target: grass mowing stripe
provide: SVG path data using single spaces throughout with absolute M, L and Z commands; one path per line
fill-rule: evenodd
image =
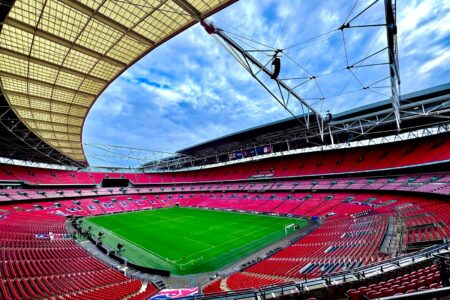
M 96 234 L 102 230 L 106 232 L 103 242 L 112 248 L 116 249 L 116 244 L 120 241 L 125 242 L 125 251 L 123 255 L 130 261 L 144 266 L 167 269 L 176 274 L 190 274 L 215 270 L 243 257 L 251 254 L 285 236 L 284 227 L 295 222 L 301 226 L 306 226 L 306 220 L 259 215 L 185 208 L 166 208 L 154 210 L 120 214 L 99 216 L 88 218 L 83 223 L 83 227 L 93 226 L 92 232 Z
M 209 248 L 193 254 L 190 256 L 188 258 L 197 256 L 202 253 L 218 247 L 224 246 L 225 244 L 233 242 L 233 241 L 242 239 L 242 238 L 251 234 L 253 234 L 253 232 L 249 233 L 245 234 L 247 235 L 241 236 L 237 236 L 236 238 L 232 239 L 225 240 L 222 244 L 214 245 L 213 245 Z M 266 228 L 263 228 L 258 231 L 266 230 Z
M 134 246 L 143 250 L 159 258 L 163 261 L 167 262 L 168 260 L 167 258 L 163 257 L 156 253 L 155 253 L 149 249 L 144 247 L 143 245 L 135 243 L 136 242 L 131 241 L 122 235 L 120 235 L 106 228 L 97 225 L 99 228 L 100 229 L 104 231 L 109 233 L 112 236 L 116 236 L 120 239 L 125 241 L 130 244 L 134 245 Z

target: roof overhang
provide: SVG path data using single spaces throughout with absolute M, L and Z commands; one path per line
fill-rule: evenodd
M 236 0 L 141 0 L 125 1 L 103 0 L 89 1 L 83 0 L 3 0 L 0 16 L 0 82 L 2 95 L 8 106 L 7 113 L 16 116 L 22 125 L 45 145 L 64 158 L 52 162 L 87 165 L 82 145 L 82 132 L 85 119 L 94 102 L 110 83 L 129 67 L 145 55 L 169 39 Z M 7 131 L 11 131 L 8 126 L 4 126 Z

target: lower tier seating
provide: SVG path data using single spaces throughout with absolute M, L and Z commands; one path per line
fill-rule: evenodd
M 376 299 L 382 297 L 397 295 L 430 289 L 438 288 L 442 287 L 439 271 L 437 265 L 433 265 L 390 279 L 389 280 L 371 284 L 368 286 L 362 286 L 356 289 L 349 289 L 346 294 L 350 300 L 359 300 L 365 297 L 369 299 Z
M 291 245 L 227 278 L 218 280 L 206 286 L 206 292 L 216 292 L 221 290 L 251 288 L 260 287 L 278 281 L 286 282 L 296 280 L 317 278 L 326 275 L 376 263 L 396 256 L 408 250 L 412 243 L 408 238 L 410 231 L 406 231 L 401 239 L 392 239 L 392 230 L 398 226 L 409 228 L 433 224 L 434 234 L 423 234 L 421 238 L 425 242 L 438 242 L 442 240 L 448 240 L 448 225 L 450 221 L 448 211 L 450 203 L 444 200 L 412 198 L 403 198 L 393 201 L 393 195 L 385 195 L 377 199 L 372 195 L 373 200 L 365 203 L 354 197 L 350 201 L 344 200 L 337 204 L 330 206 L 335 214 L 326 216 L 327 208 L 321 215 L 323 219 L 322 224 L 312 232 Z M 319 211 L 322 204 L 318 201 L 312 209 Z M 208 198 L 208 205 L 214 206 L 214 202 Z M 364 207 L 363 212 L 354 208 L 356 207 Z M 241 277 L 249 280 L 234 280 Z M 225 201 L 219 197 L 218 202 Z M 303 211 L 307 214 L 309 208 Z
M 65 295 L 64 299 L 65 298 L 69 300 L 92 300 L 115 299 L 121 299 L 126 297 L 136 292 L 141 287 L 141 282 L 137 280 L 128 280 L 123 282 L 117 283 L 97 289 L 88 291 L 83 291 L 75 294 Z
M 205 294 L 217 293 L 224 292 L 221 288 L 220 286 L 222 281 L 221 278 L 219 278 L 210 282 L 202 288 L 202 293 Z
M 28 211 L 13 211 L 2 215 L 0 222 L 0 279 L 1 299 L 30 299 L 60 297 L 67 299 L 119 299 L 135 293 L 141 288 L 141 282 L 137 280 L 131 280 L 121 273 L 107 266 L 91 256 L 74 242 L 64 229 L 65 217 L 52 214 L 48 211 L 43 210 Z
M 127 299 L 130 300 L 146 300 L 153 296 L 154 295 L 159 291 L 157 287 L 151 283 L 149 283 L 145 289 L 145 290 L 132 296 Z
M 268 277 L 270 276 L 263 276 L 251 274 L 236 273 L 232 275 L 227 279 L 227 284 L 230 289 L 237 290 L 245 288 L 252 288 L 280 283 L 284 280 Z
M 78 299 L 96 299 L 106 295 L 111 299 L 127 297 L 141 299 L 158 291 L 151 283 L 140 294 L 141 282 L 130 279 L 91 256 L 71 239 L 65 228 L 66 214 L 87 216 L 172 206 L 177 203 L 181 206 L 225 209 L 272 214 L 282 214 L 294 217 L 305 217 L 319 221 L 318 227 L 308 235 L 269 257 L 226 278 L 219 279 L 205 287 L 205 292 L 216 292 L 258 287 L 307 278 L 314 278 L 378 262 L 411 250 L 421 243 L 432 243 L 450 239 L 450 203 L 444 199 L 399 193 L 393 194 L 385 190 L 381 193 L 363 190 L 355 192 L 334 190 L 329 192 L 248 192 L 244 191 L 216 192 L 182 192 L 114 196 L 108 195 L 73 200 L 22 202 L 0 206 L 0 286 L 3 299 L 27 299 L 60 297 Z M 401 239 L 392 239 L 392 229 L 398 227 L 406 230 L 399 232 Z

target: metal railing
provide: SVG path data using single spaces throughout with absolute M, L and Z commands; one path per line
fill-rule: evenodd
M 197 295 L 186 299 L 265 299 L 278 297 L 284 295 L 289 295 L 299 293 L 303 291 L 311 291 L 338 284 L 349 282 L 355 282 L 365 278 L 369 278 L 380 275 L 381 273 L 399 269 L 418 262 L 427 260 L 438 254 L 447 253 L 450 248 L 450 242 L 445 243 L 427 248 L 408 256 L 394 258 L 386 261 L 363 267 L 359 267 L 346 272 L 337 273 L 326 277 L 300 281 L 296 282 L 291 282 L 269 286 L 262 287 L 258 289 L 249 289 L 203 295 Z
M 398 295 L 379 298 L 379 300 L 418 300 L 431 299 L 433 298 L 437 300 L 442 299 L 444 299 L 441 297 L 445 297 L 450 295 L 450 287 L 442 287 L 444 288 L 433 289 L 429 290 L 421 291 L 414 293 Z

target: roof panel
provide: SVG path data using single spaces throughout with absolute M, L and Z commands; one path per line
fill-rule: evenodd
M 159 41 L 163 39 L 172 33 L 173 33 L 175 28 L 180 28 L 184 25 L 193 20 L 189 17 L 186 17 L 185 13 L 171 1 L 167 1 L 167 4 L 160 5 L 153 13 L 149 15 L 141 22 L 135 27 L 136 32 L 146 36 L 155 41 Z
M 32 119 L 33 118 L 37 120 L 49 121 L 53 121 L 51 119 L 52 115 L 51 112 L 45 112 L 41 111 L 31 110 L 32 115 Z M 66 117 L 60 116 L 61 118 L 65 118 Z
M 56 85 L 69 88 L 74 90 L 78 90 L 78 89 L 81 84 L 84 78 L 67 73 L 61 72 L 58 77 L 55 83 Z
M 22 118 L 33 118 L 33 113 L 32 115 L 31 109 L 22 108 L 16 107 L 15 110 L 18 115 Z
M 72 126 L 68 126 L 67 129 L 69 133 L 79 134 L 77 135 L 81 136 L 81 127 Z
M 94 98 L 93 96 L 89 97 L 84 95 L 76 94 L 78 95 L 73 94 L 74 98 L 73 99 L 72 104 L 75 104 L 85 106 L 90 106 L 86 104 L 88 104 L 93 102 Z
M 26 94 L 28 94 L 27 86 L 26 82 L 19 80 L 11 78 L 6 77 L 2 77 L 1 79 L 4 91 L 7 93 L 7 91 L 15 91 L 20 92 Z
M 135 59 L 143 52 L 149 47 L 141 43 L 134 39 L 127 36 L 124 36 L 121 40 L 117 42 L 112 49 L 108 52 L 108 56 L 119 60 L 124 62 L 129 63 Z
M 28 97 L 18 96 L 17 96 L 14 95 L 9 97 L 10 103 L 15 106 L 19 106 L 24 107 L 29 106 L 30 103 Z
M 54 135 L 56 139 L 61 140 L 65 140 L 69 141 L 69 136 L 66 134 L 59 133 L 55 133 Z
M 68 115 L 70 110 L 70 105 L 55 103 L 51 103 L 49 110 L 51 112 L 59 113 Z
M 26 77 L 27 75 L 28 66 L 26 61 L 24 61 L 17 59 L 17 58 L 2 54 L 0 54 L 0 71 L 4 71 L 8 73 L 15 74 Z
M 72 92 L 68 92 L 68 91 L 56 88 L 55 88 L 52 95 L 51 99 L 57 100 L 62 102 L 71 103 L 72 103 L 76 95 Z
M 30 128 L 35 129 L 39 128 L 38 127 L 37 123 L 33 121 L 29 121 L 29 123 L 28 123 L 30 127 Z
M 67 118 L 67 124 L 77 126 L 82 126 L 83 122 L 83 118 L 79 118 L 71 116 Z
M 13 27 L 7 24 L 3 24 L 1 31 L 0 42 L 0 46 L 26 55 L 30 54 L 29 53 L 31 48 L 31 44 L 33 39 L 33 35 L 29 33 L 19 29 Z
M 71 49 L 68 54 L 63 64 L 63 66 L 71 69 L 79 71 L 83 73 L 89 73 L 89 72 L 95 65 L 99 60 L 91 56 L 85 54 L 73 49 Z
M 37 108 L 37 109 L 50 111 L 53 109 L 53 105 L 50 101 L 46 101 L 41 99 L 31 98 L 30 96 L 30 106 L 33 108 Z
M 120 38 L 122 34 L 110 27 L 101 23 L 95 19 L 91 19 L 81 34 L 76 41 L 76 43 L 87 48 L 94 49 L 101 54 L 105 54 Z
M 56 136 L 54 132 L 44 131 L 37 131 L 42 138 L 47 139 L 56 139 Z
M 89 17 L 56 0 L 49 0 L 46 4 L 41 20 L 40 20 L 38 28 L 67 40 L 74 42 L 88 21 Z
M 85 79 L 81 85 L 80 88 L 81 91 L 91 94 L 97 94 L 101 91 L 104 86 L 103 84 L 99 83 L 89 79 Z
M 70 48 L 41 37 L 35 36 L 32 48 L 31 56 L 59 65 L 63 64 L 63 61 L 70 49 Z
M 67 115 L 63 115 L 54 113 L 48 113 L 48 118 L 49 116 L 50 121 L 57 123 L 63 124 L 67 124 L 69 120 L 69 117 Z
M 107 80 L 111 80 L 114 76 L 116 73 L 120 71 L 120 67 L 116 66 L 113 65 L 107 62 L 100 60 L 95 66 L 90 73 L 90 75 L 98 77 Z
M 80 3 L 82 3 L 87 6 L 94 10 L 98 10 L 98 8 L 106 1 L 102 0 L 79 0 Z
M 30 98 L 29 101 L 29 107 L 33 109 L 41 110 L 46 111 L 51 111 L 52 109 L 50 102 L 37 99 Z
M 0 29 L 0 79 L 6 100 L 26 126 L 45 142 L 73 160 L 85 161 L 81 140 L 82 125 L 91 105 L 108 84 L 140 57 L 161 43 L 194 23 L 199 16 L 191 17 L 192 10 L 186 8 L 189 4 L 205 18 L 210 11 L 235 1 L 231 0 L 223 1 L 151 0 L 117 1 L 113 0 L 16 0 L 13 6 Z
M 87 108 L 81 108 L 73 106 L 72 105 L 69 109 L 70 114 L 75 116 L 84 117 L 84 116 L 87 112 Z
M 20 21 L 35 27 L 37 23 L 44 6 L 45 0 L 16 0 L 9 14 L 9 17 L 13 18 Z
M 153 10 L 153 7 L 161 1 L 135 0 L 133 2 L 119 1 L 109 1 L 100 7 L 99 12 L 105 15 L 127 27 L 130 27 L 136 23 L 146 15 L 149 11 Z
M 34 79 L 47 82 L 50 83 L 54 83 L 57 77 L 58 73 L 55 69 L 40 65 L 33 63 L 29 63 L 29 72 L 28 77 Z M 26 64 L 28 63 L 24 61 L 22 61 Z
M 46 98 L 50 99 L 52 97 L 52 93 L 53 89 L 47 86 L 39 85 L 41 84 L 29 83 L 27 84 L 25 83 L 28 88 L 28 92 L 30 95 L 34 95 L 39 97 Z

